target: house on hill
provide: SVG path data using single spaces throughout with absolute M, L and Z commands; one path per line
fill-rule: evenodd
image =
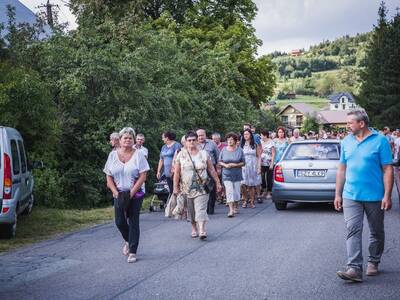
M 328 128 L 345 129 L 347 122 L 347 114 L 349 110 L 318 110 L 312 106 L 305 103 L 294 103 L 287 105 L 277 113 L 277 116 L 285 127 L 289 129 L 301 128 L 305 120 L 306 119 L 311 116 L 316 118 L 317 121 L 320 125 L 320 129 Z
M 341 92 L 339 93 L 333 94 L 329 96 L 328 97 L 331 111 L 340 111 L 349 110 L 357 107 L 354 98 L 350 93 L 346 92 Z
M 284 126 L 290 129 L 301 128 L 305 119 L 309 116 L 316 115 L 317 111 L 311 106 L 304 103 L 292 103 L 294 104 L 289 104 L 284 107 L 277 115 Z
M 319 111 L 317 115 L 317 119 L 321 129 L 326 128 L 333 127 L 339 129 L 345 129 L 347 125 L 347 116 L 348 110 L 322 110 L 324 111 Z
M 290 54 L 292 57 L 297 57 L 302 55 L 302 53 L 300 49 L 295 49 L 291 51 Z

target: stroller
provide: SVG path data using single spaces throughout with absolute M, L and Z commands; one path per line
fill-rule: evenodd
M 169 198 L 170 194 L 169 187 L 165 178 L 166 177 L 162 177 L 159 182 L 155 183 L 154 185 L 153 196 L 150 203 L 149 211 L 152 212 L 158 211 L 158 209 L 163 210 Z

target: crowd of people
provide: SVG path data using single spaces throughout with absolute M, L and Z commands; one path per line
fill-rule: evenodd
M 301 134 L 299 128 L 289 132 L 283 126 L 272 132 L 263 128 L 258 134 L 255 127 L 250 124 L 244 124 L 241 133 L 229 132 L 224 135 L 224 142 L 221 133 L 213 132 L 208 140 L 205 130 L 201 128 L 186 133 L 178 143 L 175 132 L 165 131 L 161 137 L 164 144 L 160 151 L 156 174 L 157 180 L 166 180 L 171 196 L 182 198 L 183 207 L 178 210 L 182 218 L 191 222 L 192 227 L 191 238 L 207 239 L 206 224 L 210 215 L 214 214 L 216 202 L 227 205 L 227 217 L 231 218 L 238 214 L 240 208 L 255 208 L 256 204 L 271 198 L 272 194 L 274 165 L 279 161 L 290 143 L 300 140 L 336 139 L 341 140 L 347 136 L 346 132 L 334 132 L 324 131 Z M 104 169 L 107 179 L 107 187 L 112 191 L 115 210 L 115 218 L 116 224 L 124 239 L 123 254 L 128 256 L 128 262 L 135 262 L 140 233 L 139 224 L 139 215 L 145 191 L 146 176 L 150 168 L 148 163 L 149 151 L 144 145 L 146 137 L 141 133 L 135 135 L 133 128 L 125 128 L 110 135 L 110 143 L 113 149 L 110 153 Z M 391 131 L 386 126 L 381 133 L 386 137 L 391 146 L 394 159 L 398 162 L 400 143 L 400 130 Z

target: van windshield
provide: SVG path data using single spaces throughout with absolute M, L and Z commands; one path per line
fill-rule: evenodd
M 337 143 L 306 143 L 302 144 L 292 144 L 285 155 L 284 160 L 339 160 L 340 156 L 340 145 Z

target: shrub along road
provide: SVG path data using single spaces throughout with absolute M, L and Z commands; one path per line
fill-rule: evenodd
M 335 273 L 345 262 L 345 230 L 342 214 L 335 212 L 329 205 L 289 205 L 288 211 L 276 211 L 270 200 L 254 209 L 242 209 L 237 217 L 230 219 L 226 218 L 226 208 L 219 205 L 208 226 L 208 241 L 204 242 L 190 237 L 190 226 L 188 222 L 165 219 L 161 213 L 142 214 L 141 219 L 142 233 L 137 264 L 128 264 L 121 253 L 121 238 L 113 224 L 102 225 L 41 243 L 0 256 L 0 299 L 204 299 L 383 299 L 396 299 L 400 293 L 400 214 L 398 194 L 394 189 L 393 196 L 394 208 L 386 216 L 386 248 L 381 265 L 382 273 L 379 277 L 364 278 L 364 284 L 349 284 L 337 278 Z M 364 254 L 366 258 L 367 230 L 364 230 Z

